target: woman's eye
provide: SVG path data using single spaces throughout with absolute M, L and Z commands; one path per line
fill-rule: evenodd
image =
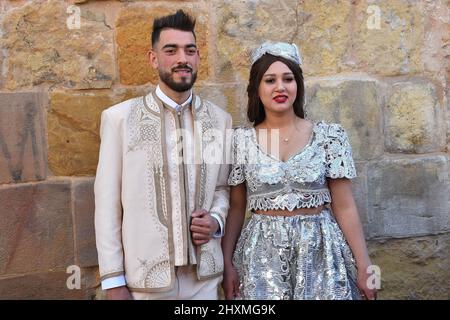
M 285 80 L 286 82 L 290 82 L 294 81 L 294 78 L 286 78 Z
M 274 79 L 267 79 L 266 78 L 265 83 L 268 83 L 269 84 L 274 82 Z

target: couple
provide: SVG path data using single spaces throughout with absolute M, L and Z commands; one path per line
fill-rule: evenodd
M 174 14 L 154 20 L 149 57 L 150 64 L 158 71 L 160 80 L 156 89 L 145 96 L 128 100 L 109 108 L 102 113 L 100 154 L 95 183 L 95 224 L 101 283 L 109 299 L 217 299 L 221 279 L 226 299 L 357 299 L 364 295 L 371 300 L 377 293 L 367 287 L 367 268 L 370 264 L 362 230 L 351 191 L 350 179 L 356 176 L 351 150 L 345 131 L 338 124 L 314 123 L 305 119 L 303 110 L 304 88 L 300 56 L 294 44 L 265 42 L 253 52 L 248 93 L 248 118 L 254 127 L 234 129 L 230 145 L 226 133 L 231 127 L 231 116 L 218 107 L 194 94 L 191 89 L 196 79 L 199 57 L 194 30 L 195 20 L 180 10 Z M 223 159 L 215 165 L 199 160 L 211 141 L 220 146 Z M 241 232 L 247 207 L 251 212 L 251 218 Z M 220 137 L 207 137 L 210 130 L 221 131 Z M 273 137 L 267 141 L 264 132 Z M 183 137 L 177 134 L 182 129 Z

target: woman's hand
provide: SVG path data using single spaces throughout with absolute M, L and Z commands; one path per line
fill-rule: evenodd
M 233 265 L 229 265 L 231 266 L 225 267 L 223 279 L 222 284 L 223 290 L 224 288 L 225 299 L 228 300 L 233 300 L 236 298 L 240 297 L 239 284 L 239 277 L 237 271 Z
M 368 278 L 371 276 L 377 276 L 368 272 L 368 268 L 370 264 L 362 267 L 358 267 L 357 280 L 357 285 L 360 290 L 364 300 L 376 300 L 377 298 L 377 290 L 376 288 L 372 288 L 370 279 Z

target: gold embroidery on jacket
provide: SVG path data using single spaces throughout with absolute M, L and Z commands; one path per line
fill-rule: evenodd
M 167 257 L 161 256 L 151 261 L 138 259 L 139 261 L 140 267 L 142 270 L 140 280 L 129 284 L 130 287 L 135 288 L 158 288 L 167 287 L 170 283 L 171 278 L 170 273 L 170 263 Z

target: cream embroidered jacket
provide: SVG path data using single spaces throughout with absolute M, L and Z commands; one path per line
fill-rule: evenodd
M 151 292 L 168 290 L 174 286 L 175 247 L 183 252 L 182 264 L 196 264 L 198 278 L 202 280 L 219 276 L 223 273 L 223 258 L 219 238 L 213 238 L 207 244 L 197 247 L 192 244 L 189 227 L 190 215 L 196 209 L 202 208 L 219 216 L 224 227 L 229 206 L 229 188 L 227 184 L 230 166 L 231 116 L 217 106 L 194 95 L 192 102 L 193 125 L 189 128 L 183 128 L 182 115 L 171 109 L 176 129 L 191 130 L 192 143 L 188 144 L 183 138 L 177 140 L 182 146 L 179 155 L 184 161 L 177 162 L 177 192 L 171 192 L 171 183 L 167 158 L 169 152 L 173 157 L 173 150 L 167 150 L 166 135 L 171 132 L 166 127 L 167 109 L 152 91 L 147 96 L 131 99 L 111 107 L 102 112 L 100 135 L 101 141 L 99 160 L 95 182 L 95 228 L 101 280 L 123 274 L 130 290 Z M 174 227 L 173 216 L 181 215 L 181 228 Z M 175 213 L 171 203 L 182 203 Z M 181 236 L 174 237 L 174 230 L 181 230 Z M 172 197 L 179 197 L 178 201 L 172 201 Z M 185 161 L 187 153 L 191 162 Z

